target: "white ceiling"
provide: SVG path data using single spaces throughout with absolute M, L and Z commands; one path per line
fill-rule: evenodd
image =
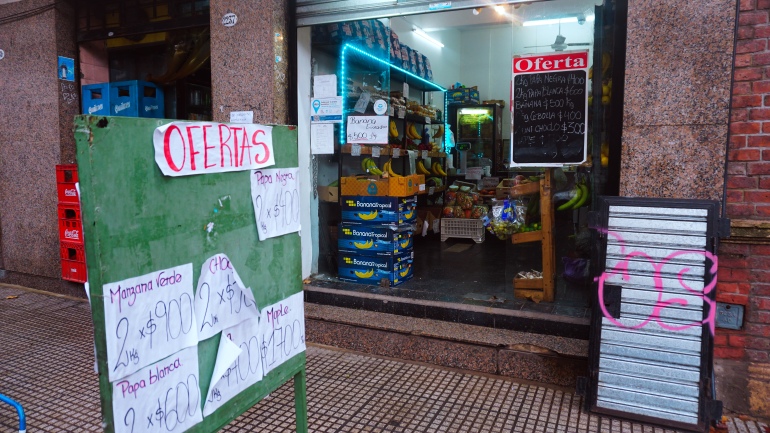
M 394 19 L 402 19 L 413 25 L 417 25 L 427 31 L 434 31 L 450 29 L 462 30 L 463 27 L 477 27 L 483 25 L 508 25 L 512 22 L 516 25 L 521 25 L 523 21 L 538 19 L 548 19 L 570 17 L 580 14 L 593 15 L 594 5 L 602 5 L 602 0 L 548 0 L 535 2 L 511 4 L 504 6 L 506 10 L 506 15 L 498 14 L 491 5 L 481 9 L 478 15 L 473 14 L 473 9 L 467 9 L 408 16 Z

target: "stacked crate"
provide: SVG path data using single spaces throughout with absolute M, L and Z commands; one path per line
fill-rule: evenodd
M 85 256 L 79 197 L 76 187 L 78 180 L 77 165 L 56 165 L 58 203 L 57 208 L 58 213 L 61 267 L 63 279 L 82 283 L 87 281 Z
M 359 283 L 396 286 L 412 278 L 413 246 L 415 227 L 417 197 L 414 195 L 405 197 L 377 196 L 341 196 L 341 223 L 338 229 L 338 275 L 340 279 Z

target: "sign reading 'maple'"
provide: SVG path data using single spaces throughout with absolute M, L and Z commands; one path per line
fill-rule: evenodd
M 272 140 L 272 127 L 255 124 L 228 124 L 209 122 L 173 122 L 154 129 L 153 140 L 156 162 L 165 176 L 179 176 L 259 169 L 275 165 Z

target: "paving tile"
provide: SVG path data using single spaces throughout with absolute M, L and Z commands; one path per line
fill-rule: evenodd
M 314 346 L 309 346 L 307 352 L 307 393 L 309 428 L 310 432 L 485 432 L 581 432 L 674 432 L 668 429 L 583 412 L 583 399 L 563 390 L 519 382 L 509 378 L 477 374 Z M 93 369 L 93 332 L 88 304 L 34 293 L 0 287 L 0 299 L 16 294 L 21 303 L 0 302 L 0 391 L 22 402 L 32 431 L 57 432 L 101 432 L 98 378 Z M 295 430 L 293 383 L 289 382 L 223 428 L 222 432 L 266 431 L 290 432 Z M 13 431 L 17 428 L 15 412 L 5 405 L 0 405 L 0 431 Z M 732 418 L 729 423 L 730 433 L 763 431 L 764 425 Z M 40 375 L 41 365 L 46 374 Z

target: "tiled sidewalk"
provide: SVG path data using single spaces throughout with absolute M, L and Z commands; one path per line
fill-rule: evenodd
M 577 432 L 668 432 L 673 430 L 583 413 L 581 398 L 567 391 L 493 376 L 467 373 L 449 369 L 356 354 L 310 345 L 307 352 L 308 407 L 310 432 Z M 0 392 L 21 402 L 27 413 L 28 432 L 74 432 L 101 431 L 97 375 L 93 371 L 92 330 L 88 306 L 85 302 L 0 286 Z M 285 432 L 294 430 L 293 385 L 288 383 L 222 430 L 229 432 Z M 0 403 L 0 432 L 17 431 L 16 413 L 8 406 Z M 730 432 L 763 433 L 762 424 L 735 419 L 730 422 Z

